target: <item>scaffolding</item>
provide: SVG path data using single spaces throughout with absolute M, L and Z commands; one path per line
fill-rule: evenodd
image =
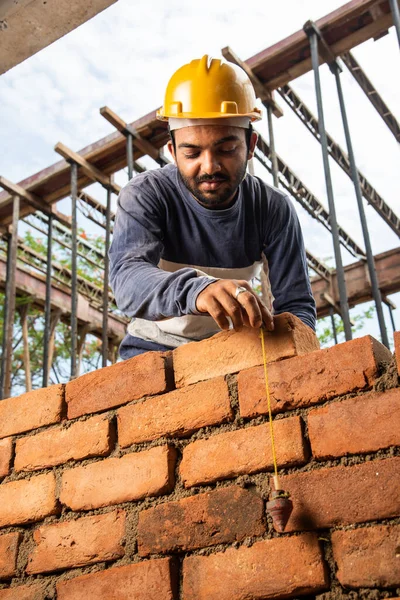
M 331 269 L 307 250 L 307 263 L 314 274 L 312 285 L 319 317 L 331 316 L 335 342 L 337 338 L 333 316 L 336 312 L 343 321 L 346 340 L 352 338 L 349 307 L 372 299 L 375 303 L 382 342 L 389 343 L 381 302 L 388 306 L 393 329 L 393 304 L 387 296 L 400 290 L 400 247 L 374 257 L 363 205 L 363 197 L 396 235 L 400 237 L 400 219 L 357 167 L 353 150 L 340 75 L 344 63 L 397 141 L 400 142 L 400 128 L 397 120 L 351 53 L 354 47 L 370 38 L 379 39 L 393 24 L 399 36 L 399 13 L 397 0 L 354 0 L 316 22 L 308 21 L 303 29 L 245 61 L 241 60 L 229 46 L 221 51 L 223 55 L 246 71 L 267 111 L 269 140 L 259 135 L 254 158 L 272 174 L 274 185 L 281 187 L 332 235 L 336 267 Z M 157 120 L 155 110 L 133 123 L 127 123 L 108 107 L 102 107 L 99 114 L 115 129 L 113 133 L 77 152 L 58 142 L 54 149 L 64 159 L 17 184 L 0 177 L 0 253 L 0 287 L 5 289 L 4 320 L 0 386 L 0 399 L 10 396 L 13 351 L 13 332 L 16 309 L 19 311 L 23 338 L 26 390 L 30 390 L 29 351 L 27 340 L 27 317 L 29 304 L 44 311 L 42 386 L 48 386 L 53 357 L 55 330 L 60 319 L 68 324 L 70 332 L 70 379 L 78 377 L 85 338 L 90 332 L 101 340 L 102 367 L 116 360 L 118 345 L 124 335 L 127 320 L 118 310 L 108 285 L 109 275 L 108 252 L 115 216 L 111 210 L 112 194 L 119 194 L 120 188 L 114 181 L 114 174 L 127 167 L 128 179 L 147 169 L 138 161 L 144 156 L 150 156 L 161 168 L 169 162 L 162 151 L 169 137 L 166 124 Z M 328 202 L 328 210 L 277 152 L 274 134 L 274 118 L 282 118 L 283 112 L 276 99 L 278 94 L 321 145 Z M 366 250 L 362 249 L 336 220 L 334 193 L 330 173 L 330 156 L 353 181 Z M 347 147 L 347 154 L 325 129 L 319 67 L 328 64 L 336 83 Z M 314 73 L 318 119 L 289 85 L 292 80 L 309 71 Z M 80 235 L 78 227 L 78 212 L 105 230 L 105 247 L 100 249 Z M 21 222 L 47 237 L 46 254 L 40 253 L 25 244 L 18 232 Z M 78 272 L 78 261 L 83 261 L 100 275 L 102 286 Z M 104 204 L 90 196 L 84 189 L 93 182 L 100 184 L 105 192 Z M 53 260 L 54 244 L 70 253 L 71 267 Z M 55 203 L 67 197 L 71 198 L 71 218 L 55 209 Z M 356 259 L 353 264 L 343 267 L 341 248 L 345 248 Z M 16 298 L 25 298 L 26 302 L 16 308 Z

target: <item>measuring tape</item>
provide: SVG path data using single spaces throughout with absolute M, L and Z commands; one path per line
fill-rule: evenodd
M 289 498 L 289 494 L 281 489 L 279 481 L 276 454 L 276 450 L 273 425 L 269 385 L 267 363 L 267 359 L 264 334 L 264 327 L 261 327 L 260 332 L 264 368 L 265 388 L 267 401 L 269 420 L 272 455 L 274 470 L 274 474 L 273 478 L 275 490 L 271 492 L 271 497 L 269 502 L 267 502 L 267 510 L 272 517 L 274 526 L 277 531 L 283 532 L 289 519 L 291 513 L 293 509 L 293 503 Z

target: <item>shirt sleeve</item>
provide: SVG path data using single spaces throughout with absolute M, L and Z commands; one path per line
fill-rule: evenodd
M 130 183 L 122 190 L 118 199 L 117 209 L 112 242 L 109 253 L 110 263 L 110 282 L 118 308 L 130 317 L 135 317 L 151 320 L 160 320 L 190 314 L 198 314 L 195 304 L 198 293 L 215 280 L 207 276 L 203 276 L 193 268 L 182 268 L 172 273 L 162 270 L 158 266 L 164 248 L 165 224 L 165 209 L 160 201 L 140 185 Z M 178 235 L 178 232 L 168 232 L 168 235 Z
M 272 293 L 274 297 L 273 309 L 275 314 L 279 314 L 283 312 L 290 312 L 299 318 L 306 324 L 315 330 L 316 320 L 316 307 L 312 292 L 309 278 L 303 238 L 299 221 L 295 209 L 287 196 L 274 192 L 271 202 L 271 209 L 266 226 L 266 235 L 264 243 L 264 253 L 268 263 L 269 277 Z

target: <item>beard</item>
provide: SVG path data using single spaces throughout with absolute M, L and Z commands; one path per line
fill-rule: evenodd
M 242 165 L 237 170 L 234 177 L 219 172 L 211 175 L 206 174 L 197 178 L 188 178 L 179 169 L 177 164 L 179 173 L 186 187 L 199 203 L 209 209 L 228 208 L 224 205 L 231 199 L 233 200 L 240 184 L 244 178 L 246 174 L 247 161 L 244 161 Z M 202 190 L 200 186 L 204 182 L 222 182 L 224 185 L 220 188 L 213 190 Z

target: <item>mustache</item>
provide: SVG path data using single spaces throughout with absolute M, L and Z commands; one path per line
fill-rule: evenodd
M 206 174 L 200 177 L 196 178 L 196 183 L 199 184 L 203 182 L 212 182 L 225 181 L 229 181 L 229 176 L 219 173 L 217 173 L 212 175 Z

